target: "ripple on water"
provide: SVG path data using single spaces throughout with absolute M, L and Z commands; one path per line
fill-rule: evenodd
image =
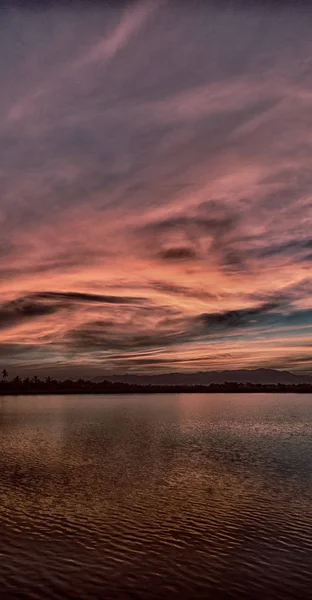
M 230 398 L 214 397 L 170 396 L 138 398 L 62 398 L 24 399 L 19 404 L 13 398 L 0 407 L 0 481 L 1 491 L 0 586 L 5 599 L 26 598 L 71 598 L 80 599 L 128 597 L 147 598 L 175 597 L 308 600 L 312 586 L 312 503 L 310 438 L 312 431 L 312 398 L 302 396 L 292 399 L 251 397 L 249 403 L 237 395 Z

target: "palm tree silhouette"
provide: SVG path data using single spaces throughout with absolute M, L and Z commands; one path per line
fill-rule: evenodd
M 8 376 L 8 373 L 6 369 L 4 368 L 2 371 L 2 376 L 3 380 L 6 380 Z

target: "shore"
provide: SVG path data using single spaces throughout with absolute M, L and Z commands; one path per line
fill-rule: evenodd
M 190 386 L 180 385 L 137 385 L 118 382 L 111 382 L 105 381 L 100 383 L 96 383 L 88 381 L 40 381 L 36 382 L 28 381 L 17 382 L 13 381 L 0 382 L 0 396 L 40 395 L 71 394 L 143 394 L 194 393 L 215 393 L 302 393 L 307 394 L 312 393 L 312 385 L 308 384 L 259 384 L 228 382 L 220 384 L 212 383 L 209 385 L 194 385 Z

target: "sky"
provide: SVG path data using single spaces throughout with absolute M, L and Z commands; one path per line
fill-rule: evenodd
M 312 372 L 312 36 L 312 9 L 306 1 L 209 1 L 141 0 L 130 2 L 14 2 L 0 4 L 0 366 L 10 373 L 65 376 L 234 369 L 262 367 Z

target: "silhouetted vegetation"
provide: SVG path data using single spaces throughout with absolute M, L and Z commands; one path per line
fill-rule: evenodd
M 0 395 L 50 394 L 137 394 L 141 393 L 145 394 L 166 393 L 312 393 L 312 385 L 303 383 L 297 384 L 258 384 L 238 382 L 212 383 L 208 385 L 153 385 L 131 384 L 120 382 L 114 382 L 108 381 L 96 382 L 89 380 L 82 379 L 74 380 L 70 379 L 62 380 L 58 380 L 51 377 L 47 377 L 42 380 L 37 376 L 21 378 L 18 375 L 9 380 L 7 369 L 3 369 L 0 384 Z

